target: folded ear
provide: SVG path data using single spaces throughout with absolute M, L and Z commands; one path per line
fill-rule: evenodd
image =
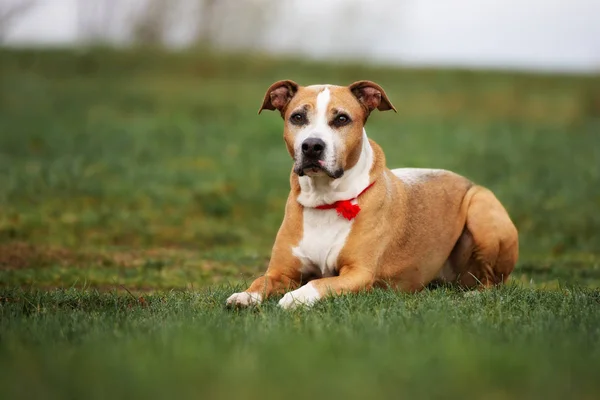
M 291 99 L 296 93 L 298 91 L 299 85 L 293 81 L 289 80 L 282 80 L 272 84 L 268 89 L 264 97 L 262 105 L 258 111 L 259 115 L 263 109 L 270 110 L 279 110 L 283 114 L 285 108 Z
M 391 103 L 382 87 L 375 83 L 370 81 L 357 81 L 349 86 L 350 90 L 357 99 L 369 113 L 375 109 L 377 109 L 381 111 L 392 110 L 396 111 L 395 107 Z

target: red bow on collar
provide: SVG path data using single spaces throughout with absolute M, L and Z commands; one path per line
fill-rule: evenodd
M 345 218 L 349 221 L 353 219 L 357 216 L 361 209 L 358 204 L 352 204 L 352 201 L 355 200 L 375 184 L 373 182 L 368 186 L 354 198 L 346 200 L 336 201 L 336 203 L 317 206 L 316 208 L 323 210 L 336 209 L 338 215 Z

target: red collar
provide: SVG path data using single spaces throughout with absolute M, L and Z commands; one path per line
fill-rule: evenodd
M 332 209 L 336 209 L 338 215 L 343 217 L 350 221 L 357 216 L 361 209 L 358 204 L 352 204 L 352 201 L 355 200 L 373 186 L 375 182 L 372 182 L 361 192 L 355 197 L 347 200 L 342 200 L 334 202 L 336 203 L 322 205 L 315 207 L 316 209 L 327 210 Z

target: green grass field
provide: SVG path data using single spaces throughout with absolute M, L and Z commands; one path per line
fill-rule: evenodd
M 599 398 L 600 390 L 600 78 L 449 70 L 417 70 L 329 64 L 254 56 L 228 56 L 209 53 L 164 54 L 150 51 L 120 52 L 99 49 L 91 51 L 0 51 L 0 398 L 267 398 L 300 397 L 490 398 Z M 509 285 L 470 297 L 453 288 L 441 288 L 412 295 L 375 291 L 326 300 L 311 310 L 279 311 L 275 299 L 254 310 L 226 310 L 223 300 L 265 269 L 287 195 L 291 162 L 282 142 L 282 123 L 277 113 L 256 114 L 268 84 L 287 77 L 303 84 L 324 83 L 347 84 L 363 78 L 381 83 L 399 112 L 374 114 L 366 130 L 385 150 L 389 166 L 449 168 L 493 190 L 507 208 L 520 232 L 521 258 Z

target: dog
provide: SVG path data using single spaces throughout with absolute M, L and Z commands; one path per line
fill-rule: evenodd
M 372 111 L 396 110 L 381 86 L 371 81 L 358 81 L 348 86 L 316 85 L 303 87 L 290 80 L 281 80 L 268 87 L 260 110 L 278 110 L 284 120 L 284 141 L 294 163 L 290 178 L 291 191 L 287 200 L 283 222 L 277 234 L 266 273 L 254 281 L 246 291 L 231 295 L 226 302 L 228 306 L 239 307 L 255 305 L 276 294 L 284 294 L 278 304 L 285 309 L 312 305 L 327 296 L 385 287 L 408 292 L 419 291 L 431 283 L 455 284 L 465 288 L 484 288 L 505 283 L 518 260 L 518 233 L 506 210 L 491 191 L 447 170 L 408 168 L 388 170 L 382 148 L 367 137 L 364 127 Z

